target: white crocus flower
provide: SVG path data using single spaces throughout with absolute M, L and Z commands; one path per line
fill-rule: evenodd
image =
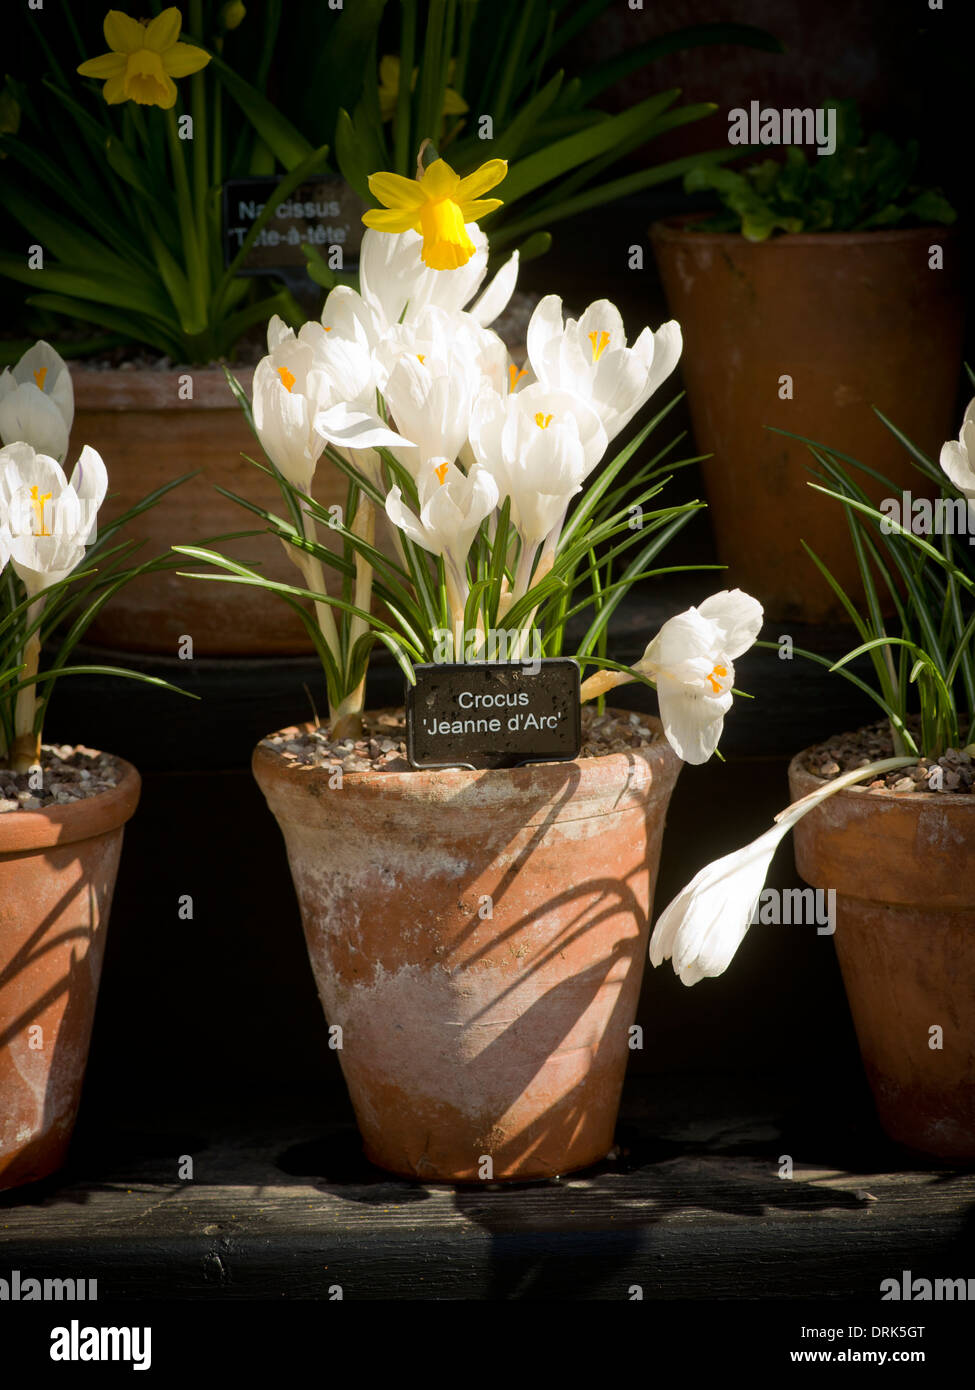
M 436 556 L 442 555 L 458 589 L 464 587 L 467 556 L 481 523 L 494 509 L 498 501 L 498 487 L 491 474 L 476 465 L 466 475 L 452 462 L 445 458 L 426 465 L 418 480 L 420 514 L 419 519 L 403 504 L 401 490 L 394 485 L 386 499 L 386 511 L 389 519 L 415 543 Z
M 87 445 L 82 451 L 69 482 L 57 461 L 22 442 L 0 448 L 0 503 L 6 512 L 11 563 L 32 598 L 69 575 L 84 558 L 86 545 L 94 539 L 99 508 L 107 491 L 107 474 L 101 456 Z
M 658 918 L 650 940 L 649 959 L 655 967 L 672 958 L 674 970 L 684 984 L 690 986 L 705 978 L 720 975 L 727 969 L 753 920 L 771 863 L 778 845 L 799 819 L 823 800 L 853 783 L 913 763 L 916 759 L 902 757 L 883 760 L 838 777 L 781 812 L 771 828 L 750 844 L 709 864 L 699 872 Z
M 362 295 L 386 331 L 403 321 L 408 322 L 431 303 L 451 314 L 466 308 L 478 323 L 486 327 L 504 310 L 514 290 L 518 271 L 519 252 L 512 254 L 477 300 L 471 303 L 487 274 L 488 244 L 486 236 L 477 224 L 471 223 L 465 228 L 475 247 L 475 253 L 464 265 L 452 270 L 435 270 L 425 266 L 421 259 L 422 237 L 411 229 L 395 235 L 367 228 L 363 236 L 360 252 L 359 276 Z
M 310 493 L 316 465 L 325 447 L 325 440 L 315 427 L 315 419 L 321 409 L 329 403 L 329 381 L 322 371 L 316 350 L 322 330 L 319 324 L 305 324 L 298 336 L 277 315 L 268 324 L 268 354 L 256 366 L 253 384 L 253 413 L 255 429 L 266 453 L 285 478 L 304 493 Z
M 733 660 L 752 646 L 762 625 L 763 609 L 755 599 L 738 589 L 714 594 L 699 605 L 666 621 L 634 669 L 656 683 L 660 715 L 668 741 L 683 761 L 698 765 L 710 759 L 720 738 L 724 717 L 731 707 L 734 678 Z
M 5 445 L 24 441 L 37 451 L 60 460 L 65 456 L 74 415 L 73 387 L 67 366 L 58 353 L 44 341 L 39 341 L 24 354 L 13 369 L 6 368 L 0 377 L 0 440 Z
M 967 500 L 973 523 L 975 526 L 975 398 L 972 399 L 965 413 L 958 441 L 947 441 L 942 448 L 940 456 L 941 467 L 951 482 Z
M 416 445 L 416 450 L 393 450 L 401 463 L 418 479 L 427 466 L 445 458 L 454 463 L 468 438 L 474 400 L 482 380 L 473 339 L 454 335 L 451 315 L 430 305 L 414 323 L 390 332 L 377 352 L 381 370 L 382 392 L 398 432 Z
M 613 440 L 675 368 L 683 346 L 678 322 L 668 321 L 655 333 L 645 327 L 632 346 L 627 348 L 625 331 L 619 309 L 608 300 L 596 301 L 587 308 L 579 320 L 567 319 L 563 325 L 562 299 L 552 294 L 540 300 L 530 320 L 527 337 L 529 362 L 539 382 L 573 392 L 587 400 L 599 414 L 609 439 Z
M 477 400 L 471 422 L 470 444 L 475 459 L 496 478 L 500 500 L 511 497 L 510 517 L 530 555 L 565 515 L 570 498 L 581 490 L 582 481 L 589 469 L 589 458 L 580 435 L 578 403 L 572 401 L 569 409 L 559 393 L 544 393 L 543 405 L 550 405 L 552 410 L 534 409 L 538 403 L 529 390 L 502 398 L 490 390 L 483 390 Z M 592 452 L 600 426 L 592 415 L 588 437 Z
M 311 374 L 317 395 L 318 409 L 311 421 L 313 429 L 325 441 L 338 447 L 345 457 L 356 463 L 376 483 L 380 476 L 380 462 L 375 450 L 381 447 L 411 447 L 411 441 L 390 429 L 378 413 L 376 404 L 379 373 L 373 345 L 376 340 L 376 330 L 371 313 L 358 294 L 346 287 L 338 287 L 328 295 L 320 324 L 305 324 L 298 338 L 311 347 L 315 355 L 315 367 Z

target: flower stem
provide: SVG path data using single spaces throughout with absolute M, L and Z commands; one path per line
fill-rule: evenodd
M 11 749 L 11 766 L 15 772 L 24 773 L 39 762 L 41 733 L 35 731 L 38 704 L 36 683 L 23 687 L 17 694 L 14 713 L 14 737 Z M 20 679 L 32 679 L 38 673 L 41 650 L 40 634 L 38 629 L 27 639 L 21 654 L 22 673 Z M 43 597 L 28 607 L 27 624 L 31 624 L 38 615 L 37 602 L 43 607 Z
M 599 670 L 583 682 L 580 689 L 580 702 L 585 702 L 603 695 L 609 690 L 617 686 L 633 681 L 635 677 L 628 672 L 621 672 L 609 670 Z

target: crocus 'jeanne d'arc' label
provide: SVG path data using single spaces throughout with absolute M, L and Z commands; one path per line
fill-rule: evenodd
M 464 766 L 476 769 L 510 767 L 530 762 L 573 760 L 581 749 L 581 732 L 579 667 L 574 659 L 562 658 L 509 663 L 489 662 L 415 665 L 416 685 L 407 689 L 407 752 L 414 767 Z

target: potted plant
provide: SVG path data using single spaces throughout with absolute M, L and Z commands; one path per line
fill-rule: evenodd
M 308 627 L 323 660 L 330 724 L 281 731 L 260 742 L 253 770 L 284 835 L 315 977 L 370 1159 L 394 1172 L 430 1181 L 543 1178 L 591 1163 L 610 1150 L 639 987 L 665 811 L 682 760 L 704 762 L 713 752 L 732 699 L 733 661 L 755 641 L 762 610 L 747 594 L 724 591 L 665 623 L 633 670 L 606 656 L 607 622 L 627 589 L 655 572 L 660 550 L 701 504 L 658 505 L 669 448 L 639 465 L 628 483 L 620 475 L 666 410 L 599 469 L 610 444 L 673 369 L 680 351 L 679 327 L 646 328 L 630 347 L 616 307 L 601 300 L 565 323 L 557 296 L 543 298 L 531 319 L 526 366 L 510 362 L 503 342 L 465 309 L 467 272 L 504 166 L 493 160 L 463 180 L 440 158 L 413 180 L 384 172 L 370 181 L 385 210 L 367 213 L 362 259 L 382 268 L 366 297 L 340 286 L 326 300 L 322 321 L 293 334 L 273 325 L 271 353 L 256 370 L 252 419 L 283 490 L 283 511 L 262 518 L 293 554 L 304 584 L 279 585 L 217 551 L 175 547 L 213 567 L 201 577 L 314 600 Z M 402 712 L 363 710 L 369 649 L 381 641 L 401 665 L 408 687 L 445 661 L 464 676 L 565 655 L 571 619 L 590 615 L 574 650 L 586 712 L 582 757 L 520 766 L 415 766 L 406 758 Z M 309 430 L 332 439 L 324 451 L 350 480 L 340 554 L 323 547 L 318 533 L 333 521 L 313 498 Z M 634 679 L 657 686 L 662 721 L 587 709 L 615 686 Z M 382 555 L 368 540 L 380 510 L 396 528 L 397 558 Z M 532 734 L 522 759 L 544 756 Z
M 650 235 L 669 305 L 684 327 L 686 347 L 683 368 L 697 446 L 711 456 L 703 465 L 718 552 L 734 580 L 762 597 L 772 618 L 813 623 L 842 615 L 834 593 L 803 561 L 798 538 L 808 541 L 847 590 L 857 593 L 856 564 L 828 501 L 808 496 L 803 449 L 788 434 L 824 438 L 907 487 L 913 480 L 903 454 L 869 407 L 898 413 L 903 430 L 929 452 L 951 429 L 961 352 L 960 246 L 950 225 L 955 214 L 939 191 L 916 185 L 917 144 L 898 145 L 882 133 L 863 138 L 854 108 L 838 103 L 835 152 L 810 158 L 797 146 L 739 172 L 713 166 L 691 170 L 684 179 L 687 191 L 713 190 L 721 201 L 721 212 L 655 222 Z
M 235 353 L 248 330 L 274 313 L 296 328 L 304 316 L 283 284 L 263 296 L 239 273 L 277 206 L 307 178 L 325 172 L 328 151 L 346 183 L 369 199 L 365 170 L 387 166 L 405 174 L 420 131 L 442 139 L 463 174 L 482 162 L 487 137 L 497 157 L 523 156 L 506 208 L 519 207 L 495 239 L 530 256 L 549 245 L 548 225 L 578 210 L 679 175 L 700 157 L 673 161 L 599 184 L 607 167 L 668 130 L 711 113 L 710 103 L 679 104 L 677 90 L 661 93 L 624 115 L 609 117 L 593 103 L 616 77 L 683 43 L 730 41 L 775 47 L 775 40 L 746 25 L 705 26 L 673 35 L 570 81 L 553 61 L 577 24 L 548 33 L 546 16 L 505 0 L 500 26 L 497 7 L 399 4 L 399 54 L 381 50 L 382 5 L 312 6 L 300 24 L 283 24 L 278 0 L 261 7 L 260 35 L 242 4 L 194 0 L 186 7 L 190 40 L 180 39 L 181 12 L 170 6 L 145 25 L 114 9 L 104 20 L 109 52 L 92 58 L 95 40 L 72 22 L 50 35 L 26 15 L 21 22 L 49 68 L 42 92 L 14 79 L 10 94 L 24 109 L 19 131 L 0 140 L 19 168 L 7 207 L 45 253 L 43 268 L 29 264 L 19 244 L 0 259 L 0 273 L 28 285 L 30 306 L 53 322 L 94 325 L 104 341 L 140 345 L 152 360 L 123 372 L 94 370 L 77 373 L 79 426 L 111 458 L 119 510 L 135 502 L 147 486 L 191 466 L 202 474 L 139 524 L 157 546 L 174 533 L 197 539 L 232 530 L 237 517 L 225 494 L 247 487 L 256 503 L 273 507 L 275 494 L 263 476 L 241 462 L 247 431 L 217 364 Z M 90 635 L 103 645 L 173 654 L 184 634 L 192 635 L 197 655 L 253 655 L 307 650 L 306 631 L 296 616 L 278 611 L 263 593 L 204 590 L 170 574 L 128 588 L 99 616 Z M 220 195 L 227 178 L 270 173 L 277 166 L 285 173 L 229 265 L 224 266 Z M 239 555 L 279 580 L 288 578 L 281 551 L 256 535 L 242 540 Z M 306 243 L 309 272 L 324 287 L 356 283 L 353 267 L 337 271 L 315 246 Z M 327 463 L 317 471 L 317 499 L 327 507 L 341 504 L 345 482 Z M 280 68 L 277 105 L 266 96 L 272 61 Z M 79 74 L 100 82 L 88 91 L 65 75 L 78 65 Z M 471 114 L 490 111 L 490 132 Z M 64 149 L 69 167 L 49 152 Z
M 137 542 L 118 538 L 126 516 L 105 525 L 96 539 L 96 517 L 106 494 L 107 474 L 100 454 L 85 445 L 68 480 L 58 461 L 66 453 L 73 410 L 70 376 L 61 357 L 40 341 L 0 381 L 0 427 L 5 441 L 0 451 L 0 1189 L 46 1177 L 63 1163 L 75 1120 L 89 1044 L 109 912 L 125 824 L 137 808 L 140 774 L 126 760 L 82 746 L 42 745 L 43 718 L 55 680 L 101 669 L 162 685 L 166 683 L 131 671 L 71 664 L 71 653 L 102 604 L 132 578 L 172 559 L 131 564 Z M 42 665 L 42 646 L 50 638 L 49 659 Z
M 878 479 L 887 494 L 876 508 L 851 469 L 878 476 L 835 451 L 812 446 L 824 476 L 818 492 L 844 506 L 866 600 L 861 611 L 820 556 L 813 558 L 860 634 L 860 644 L 831 666 L 873 696 L 885 717 L 884 725 L 832 738 L 797 755 L 788 767 L 791 792 L 797 801 L 762 839 L 704 870 L 657 922 L 650 950 L 655 964 L 670 955 L 685 984 L 725 969 L 752 919 L 774 846 L 794 826 L 797 871 L 811 886 L 836 892 L 835 944 L 866 1071 L 881 1122 L 890 1137 L 916 1151 L 954 1160 L 975 1157 L 975 743 L 971 741 L 975 691 L 975 572 L 970 541 L 975 532 L 975 402 L 967 411 L 960 440 L 943 446 L 940 469 L 912 444 L 907 447 L 918 471 L 941 494 L 935 502 L 899 492 L 890 479 Z M 875 678 L 866 681 L 849 663 L 868 655 Z M 812 652 L 800 652 L 826 666 L 832 663 Z M 885 595 L 896 616 L 885 617 Z
M 114 494 L 105 517 L 129 511 L 146 492 L 193 468 L 202 474 L 138 517 L 131 534 L 162 548 L 176 533 L 198 538 L 231 530 L 237 512 L 212 486 L 238 486 L 247 437 L 218 363 L 238 351 L 250 329 L 276 311 L 297 324 L 303 316 L 283 283 L 261 292 L 259 279 L 237 275 L 276 208 L 303 180 L 323 169 L 327 150 L 312 147 L 278 112 L 264 93 L 276 25 L 269 7 L 253 84 L 226 58 L 245 7 L 193 1 L 189 7 L 192 43 L 181 37 L 182 12 L 171 6 L 144 23 L 113 9 L 104 18 L 105 53 L 93 58 L 96 40 L 71 22 L 50 36 L 31 16 L 22 20 L 47 70 L 42 83 L 7 82 L 22 109 L 18 132 L 1 138 L 8 167 L 4 205 L 28 235 L 32 253 L 24 254 L 23 241 L 0 257 L 0 275 L 27 286 L 27 309 L 77 355 L 116 348 L 115 358 L 74 371 L 78 427 L 113 463 Z M 89 636 L 105 646 L 176 653 L 179 637 L 191 634 L 198 654 L 294 647 L 295 636 L 257 593 L 246 612 L 199 606 L 200 589 L 166 572 L 130 585 L 95 619 Z M 229 264 L 225 264 L 220 190 L 227 178 L 272 173 L 276 166 L 285 171 Z M 243 553 L 284 574 L 278 554 L 248 538 Z M 339 484 L 323 470 L 319 494 L 326 504 L 337 499 Z

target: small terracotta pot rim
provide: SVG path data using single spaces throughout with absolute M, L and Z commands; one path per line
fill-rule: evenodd
M 835 794 L 837 797 L 856 796 L 869 796 L 871 801 L 876 800 L 882 803 L 907 803 L 932 806 L 958 806 L 969 805 L 975 810 L 975 793 L 942 792 L 934 794 L 927 792 L 894 792 L 890 790 L 868 792 L 867 785 L 854 784 Z M 823 740 L 797 753 L 790 762 L 788 772 L 791 780 L 809 783 L 804 795 L 836 779 L 823 778 L 809 771 L 804 761 L 813 748 L 819 747 Z M 905 766 L 904 771 L 910 770 Z
M 58 804 L 37 810 L 12 811 L 0 815 L 0 855 L 22 853 L 78 842 L 117 829 L 130 819 L 138 803 L 141 787 L 141 778 L 136 768 L 125 759 L 117 758 L 123 773 L 118 785 L 95 796 L 64 804 Z
M 775 235 L 762 242 L 749 241 L 739 232 L 693 231 L 694 224 L 713 214 L 704 212 L 678 215 L 654 221 L 649 228 L 651 241 L 685 241 L 707 245 L 732 245 L 750 247 L 783 247 L 802 248 L 812 246 L 821 247 L 827 245 L 834 247 L 867 244 L 882 244 L 925 237 L 935 234 L 943 237 L 954 234 L 954 225 L 892 228 L 858 231 L 836 231 L 785 233 Z
M 638 749 L 563 762 L 543 762 L 503 769 L 473 769 L 457 767 L 414 769 L 392 772 L 367 771 L 343 773 L 343 785 L 350 783 L 354 786 L 373 786 L 392 793 L 406 792 L 410 784 L 417 786 L 422 782 L 438 781 L 448 788 L 464 789 L 484 779 L 491 781 L 548 778 L 555 784 L 565 775 L 565 769 L 595 767 L 609 771 L 615 759 L 621 768 L 640 756 L 644 762 L 677 757 L 666 740 L 660 720 L 656 716 L 642 715 L 644 721 L 653 728 L 657 736 L 641 753 Z M 265 739 L 281 735 L 292 736 L 310 731 L 315 726 L 310 721 L 273 731 L 257 744 L 251 761 L 254 769 L 263 761 L 299 780 L 311 773 L 325 774 L 331 770 L 327 765 L 289 765 L 279 751 L 268 746 Z M 606 713 L 628 715 L 631 711 L 606 707 Z M 366 714 L 378 714 L 390 711 L 376 710 Z

